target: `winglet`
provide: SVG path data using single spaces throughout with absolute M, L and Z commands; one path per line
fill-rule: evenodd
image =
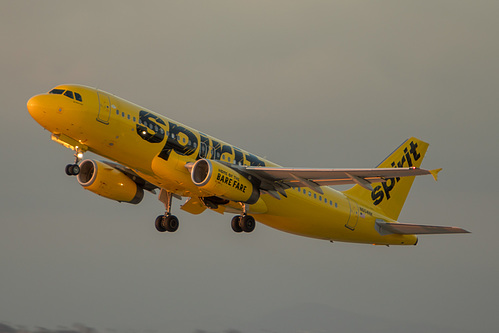
M 437 169 L 430 170 L 430 174 L 432 175 L 436 182 L 438 179 L 438 173 L 443 169 L 441 168 Z

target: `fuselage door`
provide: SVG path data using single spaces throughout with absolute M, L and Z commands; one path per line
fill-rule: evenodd
M 100 92 L 97 92 L 98 96 L 99 104 L 99 110 L 97 118 L 97 122 L 98 121 L 105 124 L 109 124 L 110 114 L 110 101 L 109 96 Z
M 355 228 L 358 222 L 359 216 L 359 208 L 357 202 L 349 199 L 348 200 L 350 207 L 350 215 L 345 227 L 351 230 L 355 230 Z

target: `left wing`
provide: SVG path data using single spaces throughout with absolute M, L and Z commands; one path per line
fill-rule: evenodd
M 404 168 L 383 168 L 361 169 L 315 169 L 293 168 L 269 167 L 230 165 L 230 167 L 257 178 L 261 181 L 260 188 L 277 198 L 278 196 L 276 192 L 286 197 L 284 190 L 291 187 L 308 187 L 317 192 L 323 195 L 323 192 L 320 186 L 333 185 L 357 184 L 372 192 L 371 183 L 385 182 L 391 178 L 407 177 L 431 174 L 436 180 L 438 172 L 443 169 L 429 170 L 414 167 Z

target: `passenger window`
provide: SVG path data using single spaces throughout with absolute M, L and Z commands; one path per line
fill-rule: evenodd
M 74 99 L 73 94 L 73 92 L 68 90 L 68 91 L 65 92 L 64 95 L 72 99 Z
M 127 118 L 129 121 L 130 119 L 130 115 L 128 113 Z
M 80 102 L 82 102 L 82 98 L 80 94 L 76 92 L 74 94 L 76 100 Z
M 133 117 L 133 122 L 136 122 L 136 117 Z
M 63 94 L 65 90 L 61 89 L 54 89 L 50 91 L 49 94 Z

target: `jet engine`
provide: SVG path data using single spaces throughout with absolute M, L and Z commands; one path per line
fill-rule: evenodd
M 200 159 L 193 165 L 191 172 L 191 178 L 194 184 L 211 195 L 223 198 L 228 200 L 250 204 L 255 204 L 258 200 L 260 196 L 260 192 L 249 179 L 237 171 L 217 161 L 204 159 Z
M 85 160 L 80 163 L 80 172 L 77 177 L 79 184 L 85 189 L 104 197 L 121 202 L 125 202 L 133 204 L 137 204 L 142 201 L 144 194 L 144 190 L 125 174 L 117 169 L 100 161 L 92 160 Z

